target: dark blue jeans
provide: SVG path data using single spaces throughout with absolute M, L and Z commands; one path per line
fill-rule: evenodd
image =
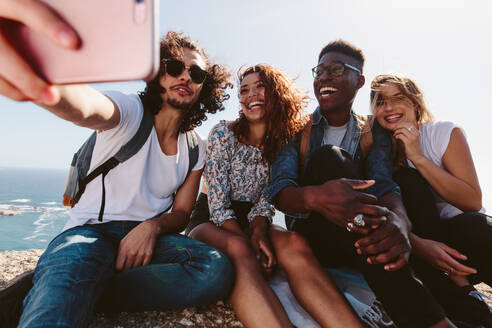
M 102 224 L 78 226 L 63 232 L 52 241 L 38 262 L 33 279 L 33 287 L 24 301 L 23 313 L 18 327 L 86 327 L 91 320 L 97 300 L 115 309 L 127 311 L 180 308 L 195 305 L 207 304 L 227 297 L 233 282 L 233 269 L 226 257 L 215 248 L 178 234 L 161 236 L 157 239 L 151 264 L 120 272 L 115 272 L 115 261 L 121 239 L 140 222 L 121 221 Z

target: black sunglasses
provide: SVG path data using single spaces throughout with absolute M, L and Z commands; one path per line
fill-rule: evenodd
M 163 62 L 165 63 L 166 72 L 170 75 L 174 77 L 178 77 L 183 73 L 184 69 L 187 69 L 190 75 L 192 81 L 197 84 L 200 84 L 204 82 L 207 76 L 207 72 L 200 68 L 199 66 L 195 65 L 188 67 L 181 61 L 176 59 L 167 59 Z
M 344 63 L 340 62 L 336 62 L 332 64 L 325 66 L 322 64 L 320 64 L 312 69 L 312 74 L 314 78 L 319 78 L 317 77 L 321 76 L 326 70 L 330 76 L 341 76 L 344 72 L 346 68 L 348 68 L 355 71 L 360 75 L 362 75 L 362 71 L 357 68 L 351 65 Z

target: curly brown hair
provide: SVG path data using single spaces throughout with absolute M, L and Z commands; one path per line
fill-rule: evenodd
M 146 82 L 146 87 L 144 91 L 139 94 L 145 110 L 155 115 L 161 110 L 162 104 L 162 100 L 161 95 L 167 91 L 161 86 L 160 81 L 161 77 L 165 74 L 165 60 L 170 59 L 180 59 L 183 55 L 183 47 L 198 52 L 205 61 L 206 65 L 207 76 L 204 82 L 197 102 L 184 112 L 180 128 L 180 132 L 184 133 L 191 130 L 200 125 L 207 119 L 206 114 L 209 113 L 213 114 L 217 112 L 225 109 L 223 103 L 229 96 L 226 92 L 227 88 L 232 88 L 232 84 L 230 81 L 231 74 L 226 67 L 211 63 L 203 49 L 194 41 L 182 33 L 173 31 L 169 31 L 160 43 L 160 67 L 157 76 Z
M 304 126 L 308 118 L 305 114 L 304 109 L 308 102 L 308 98 L 307 94 L 299 90 L 294 84 L 294 80 L 279 69 L 266 64 L 260 64 L 243 69 L 240 69 L 238 73 L 238 85 L 248 75 L 254 73 L 259 73 L 261 81 L 265 84 L 265 121 L 267 126 L 265 134 L 262 141 L 263 155 L 263 159 L 269 163 L 273 162 L 275 156 L 287 142 L 297 134 Z M 244 114 L 240 110 L 240 116 L 230 126 L 236 137 L 243 142 L 248 139 L 249 129 L 247 120 Z

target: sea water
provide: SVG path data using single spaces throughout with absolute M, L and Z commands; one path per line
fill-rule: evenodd
M 62 195 L 69 170 L 14 168 L 0 168 L 0 210 L 11 210 L 18 211 L 19 215 L 11 216 L 0 216 L 0 250 L 44 249 L 55 236 L 60 233 L 69 217 L 68 212 L 69 208 L 62 205 Z M 283 217 L 278 210 L 273 220 L 275 224 L 285 227 Z
M 19 215 L 9 216 L 0 216 L 0 250 L 44 249 L 55 235 L 59 234 L 68 219 L 68 208 L 62 205 L 62 196 L 68 170 L 40 169 L 14 168 L 0 168 L 0 210 L 11 210 L 18 211 Z

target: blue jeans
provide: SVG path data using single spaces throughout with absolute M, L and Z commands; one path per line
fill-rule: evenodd
M 33 287 L 25 299 L 19 327 L 86 327 L 91 320 L 96 302 L 100 300 L 119 310 L 130 311 L 179 308 L 210 303 L 226 297 L 233 284 L 233 269 L 226 257 L 215 248 L 178 234 L 160 236 L 156 241 L 153 257 L 149 265 L 138 267 L 121 272 L 115 272 L 115 261 L 121 239 L 140 222 L 122 221 L 101 224 L 78 226 L 63 232 L 52 241 L 38 262 L 33 279 Z

